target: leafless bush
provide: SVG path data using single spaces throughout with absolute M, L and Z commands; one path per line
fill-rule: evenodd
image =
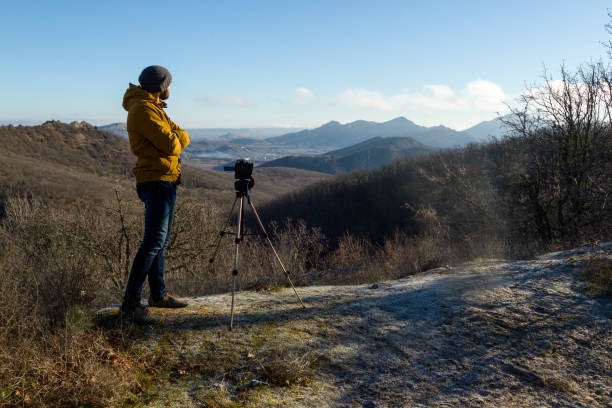
M 219 237 L 218 235 L 223 226 L 218 215 L 211 217 L 210 211 L 203 210 L 204 217 L 191 217 L 185 219 L 185 228 L 178 230 L 182 237 L 176 239 L 190 241 L 194 256 L 190 257 L 176 256 L 175 260 L 182 259 L 183 267 L 170 266 L 181 270 L 176 279 L 169 277 L 177 286 L 190 295 L 196 288 L 200 288 L 199 294 L 224 292 L 231 289 L 231 272 L 233 268 L 233 257 L 234 235 Z M 285 268 L 292 274 L 301 274 L 320 266 L 324 249 L 324 238 L 320 230 L 308 228 L 303 221 L 293 222 L 289 219 L 282 228 L 274 224 L 265 227 L 273 244 Z M 261 234 L 259 226 L 252 226 L 246 233 L 255 235 L 246 235 L 239 246 L 238 275 L 239 289 L 261 289 L 285 286 L 287 281 L 270 246 Z M 218 251 L 214 254 L 215 245 L 218 236 L 220 243 Z M 171 244 L 168 252 L 178 254 Z M 228 229 L 234 230 L 233 218 Z M 216 254 L 213 265 L 208 260 Z M 193 227 L 194 220 L 200 227 Z M 180 275 L 181 283 L 177 282 Z M 169 265 L 174 265 L 174 259 Z
M 291 219 L 287 219 L 282 227 L 273 222 L 268 229 L 272 238 L 273 244 L 285 266 L 292 274 L 302 274 L 312 270 L 316 270 L 324 265 L 323 255 L 325 250 L 325 238 L 320 228 L 311 228 L 302 220 L 295 221 Z M 260 255 L 254 253 L 254 258 L 263 259 L 262 250 L 268 253 L 268 265 L 274 265 L 275 260 L 267 244 L 263 241 L 258 243 L 257 251 L 260 251 Z M 284 278 L 279 267 L 275 266 L 277 273 L 276 281 L 279 282 L 279 276 L 283 281 Z
M 607 203 L 612 180 L 611 175 L 612 146 L 610 141 L 612 88 L 608 66 L 601 64 L 585 64 L 572 74 L 562 65 L 560 77 L 557 81 L 545 72 L 543 85 L 525 91 L 520 100 L 521 105 L 506 122 L 516 139 L 517 160 L 525 164 L 511 185 L 515 198 L 516 210 L 526 215 L 520 222 L 522 232 L 540 237 L 546 245 L 555 246 L 576 245 L 586 240 L 606 238 L 612 214 Z
M 392 236 L 386 240 L 379 256 L 384 262 L 387 275 L 382 278 L 386 279 L 397 278 L 418 273 L 439 265 L 441 261 L 445 262 L 448 251 L 445 246 L 447 242 L 439 242 L 435 237 L 429 236 L 425 236 L 415 237 L 397 232 Z
M 35 217 L 41 206 L 41 201 L 31 196 L 23 195 L 13 195 L 6 198 L 4 206 L 5 218 L 5 227 L 9 230 L 17 227 L 18 225 L 26 223 Z
M 102 272 L 89 252 L 80 250 L 74 235 L 67 235 L 64 231 L 77 229 L 71 216 L 66 217 L 50 210 L 40 210 L 32 215 L 8 219 L 7 232 L 11 233 L 10 249 L 7 254 L 14 258 L 4 260 L 12 265 L 13 271 L 18 272 L 23 291 L 18 295 L 25 298 L 33 297 L 38 309 L 52 322 L 61 321 L 68 306 L 72 304 L 90 304 L 96 297 Z M 7 208 L 12 212 L 10 204 Z
M 21 274 L 20 262 L 15 262 L 21 258 L 21 254 L 16 253 L 15 248 L 7 244 L 9 241 L 9 236 L 5 230 L 0 229 L 0 251 L 3 255 L 0 260 L 0 343 L 13 339 L 18 341 L 24 332 L 33 325 L 39 325 L 36 312 L 38 308 L 36 291 L 32 292 L 32 288 L 25 280 Z
M 612 259 L 602 258 L 604 259 L 595 259 L 588 262 L 581 271 L 580 274 L 587 283 L 587 289 L 594 294 L 612 296 Z
M 213 257 L 214 245 L 226 219 L 217 205 L 209 201 L 179 201 L 176 208 L 172 231 L 169 244 L 166 253 L 167 266 L 166 271 L 168 285 L 176 292 L 186 295 L 217 293 L 226 289 L 227 276 L 231 276 L 230 257 L 230 238 L 221 239 L 219 250 L 215 257 L 215 264 L 210 264 L 209 260 Z M 200 291 L 196 293 L 198 287 Z
M 370 241 L 362 237 L 356 236 L 349 234 L 345 234 L 338 242 L 338 247 L 329 253 L 324 263 L 325 267 L 320 270 L 316 273 L 312 273 L 305 276 L 304 284 L 354 284 L 365 283 L 383 280 L 386 275 L 383 266 L 377 256 L 378 250 Z
M 343 269 L 358 266 L 364 266 L 370 264 L 372 260 L 372 256 L 375 251 L 374 246 L 367 239 L 349 234 L 345 234 L 338 242 L 338 248 L 329 255 L 328 266 L 329 266 L 335 269 Z
M 104 275 L 94 255 L 83 248 L 76 237 L 83 232 L 77 215 L 54 210 L 33 199 L 25 197 L 10 197 L 6 202 L 6 217 L 0 225 L 0 345 L 0 406 L 106 406 L 133 386 L 133 375 L 127 375 L 128 368 L 104 357 L 111 350 L 106 334 L 91 329 L 91 319 L 88 307 L 94 300 Z

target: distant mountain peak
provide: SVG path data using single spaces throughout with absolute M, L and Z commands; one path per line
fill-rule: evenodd
M 503 121 L 511 115 L 505 115 L 487 121 L 481 122 L 469 128 L 464 130 L 464 133 L 468 134 L 474 138 L 479 141 L 487 141 L 494 137 L 501 137 L 507 134 L 509 130 Z
M 414 123 L 414 122 L 402 116 L 398 116 L 400 117 L 397 117 L 388 121 L 387 122 L 387 123 L 400 122 L 407 122 Z
M 98 129 L 117 135 L 126 139 L 128 138 L 127 128 L 126 123 L 116 122 L 118 123 L 113 123 L 108 125 L 100 126 L 99 125 Z
M 127 126 L 128 125 L 124 122 L 115 122 L 107 125 L 101 126 L 102 127 L 107 127 L 112 126 L 126 128 Z
M 348 126 L 356 126 L 366 124 L 375 124 L 375 122 L 368 121 L 364 120 L 358 120 L 345 124 Z

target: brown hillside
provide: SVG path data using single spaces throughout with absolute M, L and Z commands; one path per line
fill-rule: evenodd
M 0 148 L 11 156 L 20 156 L 59 164 L 82 171 L 104 175 L 114 174 L 128 176 L 135 161 L 125 140 L 113 134 L 99 130 L 95 127 L 85 122 L 68 124 L 57 121 L 49 121 L 39 126 L 6 126 L 0 127 Z
M 8 195 L 30 193 L 51 200 L 61 199 L 71 201 L 75 199 L 88 199 L 101 200 L 113 195 L 113 189 L 118 183 L 134 194 L 130 198 L 137 200 L 134 190 L 130 185 L 135 182 L 131 171 L 136 159 L 130 151 L 129 144 L 125 139 L 97 128 L 86 122 L 63 123 L 58 121 L 50 121 L 38 126 L 0 126 L 0 148 L 4 153 L 0 158 L 0 201 Z M 197 166 L 184 164 L 184 182 L 182 195 L 197 200 L 209 199 L 224 204 L 233 201 L 233 174 L 203 169 Z M 309 184 L 327 176 L 319 173 L 287 169 L 264 169 L 256 171 L 257 186 L 254 195 L 258 203 L 270 201 L 282 194 Z
M 15 194 L 31 193 L 52 200 L 59 199 L 72 200 L 81 198 L 100 200 L 112 196 L 114 186 L 118 183 L 126 187 L 135 182 L 131 171 L 136 159 L 130 151 L 128 142 L 123 138 L 101 130 L 85 122 L 73 122 L 69 124 L 56 121 L 50 121 L 38 126 L 0 126 L 0 148 L 4 153 L 0 158 L 0 197 Z M 209 190 L 232 189 L 230 180 L 215 172 L 185 166 L 185 185 L 192 195 L 200 196 L 205 195 L 213 197 L 217 194 L 206 194 Z

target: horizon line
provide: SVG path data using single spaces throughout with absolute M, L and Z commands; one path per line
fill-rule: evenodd
M 275 125 L 241 126 L 221 126 L 199 127 L 185 126 L 184 129 L 196 130 L 209 129 L 228 129 L 232 130 L 243 129 L 293 129 L 308 130 L 315 129 L 334 122 L 344 125 L 361 121 L 377 123 L 380 124 L 393 121 L 401 118 L 409 121 L 417 125 L 429 128 L 442 126 L 460 132 L 471 128 L 479 124 L 500 118 L 499 115 L 492 119 L 480 121 L 472 125 L 460 130 L 443 124 L 434 125 L 430 126 L 420 125 L 416 122 L 412 120 L 400 115 L 389 120 L 378 122 L 371 120 L 363 119 L 359 119 L 342 123 L 337 120 L 330 120 L 319 125 L 307 126 Z M 73 122 L 87 122 L 93 126 L 100 127 L 127 123 L 122 121 L 112 122 L 103 122 L 99 120 L 73 120 L 67 121 L 56 119 L 49 119 L 45 120 L 0 120 L 0 126 L 6 126 L 10 125 L 17 126 L 39 126 L 50 121 L 57 121 L 69 124 Z

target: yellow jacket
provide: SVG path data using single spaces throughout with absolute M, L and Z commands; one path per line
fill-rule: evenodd
M 182 151 L 190 142 L 190 137 L 187 132 L 171 121 L 163 109 L 167 106 L 163 101 L 158 102 L 149 92 L 134 84 L 130 84 L 124 95 L 123 102 L 123 108 L 128 111 L 127 122 L 127 129 L 132 153 L 137 156 L 137 162 L 132 171 L 136 178 L 137 183 L 152 181 L 167 181 L 176 182 L 179 178 L 181 173 L 180 156 Z

